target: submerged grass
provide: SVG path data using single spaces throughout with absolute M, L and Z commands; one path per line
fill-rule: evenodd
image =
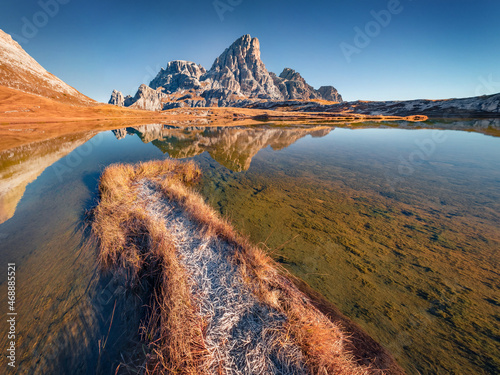
M 296 287 L 291 278 L 259 248 L 237 233 L 231 225 L 204 202 L 203 198 L 188 187 L 202 175 L 193 162 L 181 163 L 172 159 L 131 165 L 118 164 L 107 167 L 100 180 L 100 202 L 94 212 L 93 231 L 99 242 L 100 260 L 104 270 L 116 267 L 127 269 L 130 283 L 149 283 L 151 292 L 144 324 L 143 336 L 149 344 L 151 353 L 144 368 L 146 373 L 180 373 L 184 374 L 219 373 L 264 373 L 298 373 L 323 374 L 381 374 L 383 369 L 362 365 L 347 349 L 350 345 L 348 333 L 321 313 L 310 299 Z M 219 277 L 225 281 L 211 280 L 223 294 L 229 290 L 245 296 L 246 307 L 227 306 L 216 296 L 207 292 L 188 269 L 203 266 L 189 260 L 191 252 L 197 251 L 214 254 L 217 249 L 225 255 L 202 262 L 226 262 L 228 276 L 208 272 L 209 277 Z M 211 316 L 205 316 L 200 307 L 203 303 L 213 305 L 234 321 L 226 327 L 214 327 L 216 320 Z M 244 352 L 239 361 L 223 355 L 225 345 L 232 345 Z M 237 326 L 246 323 L 247 330 L 260 330 L 261 334 L 244 339 L 235 337 L 242 333 Z M 199 249 L 186 249 L 190 236 L 199 240 Z M 217 338 L 220 349 L 205 341 L 208 336 Z M 238 296 L 233 296 L 234 304 L 242 303 Z M 229 286 L 221 287 L 230 278 Z M 273 358 L 260 358 L 263 354 Z

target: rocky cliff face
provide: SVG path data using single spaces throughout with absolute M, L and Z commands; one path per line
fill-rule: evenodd
M 284 100 L 307 100 L 320 99 L 338 102 L 342 102 L 342 98 L 335 88 L 332 86 L 323 86 L 318 90 L 315 89 L 305 81 L 305 80 L 299 73 L 294 70 L 289 68 L 285 68 L 282 73 L 278 76 L 271 72 L 275 85 L 279 88 Z
M 260 44 L 257 38 L 253 38 L 249 35 L 245 35 L 237 40 L 216 59 L 212 67 L 205 77 L 211 81 L 210 88 L 216 89 L 223 88 L 249 98 L 268 99 L 272 99 L 277 100 L 282 99 L 282 95 L 276 86 L 260 57 Z
M 336 89 L 332 86 L 322 86 L 316 91 L 318 91 L 322 99 L 329 101 L 339 102 L 343 102 L 342 96 L 340 95 Z
M 166 101 L 168 101 L 168 96 L 163 93 L 161 89 L 154 89 L 142 83 L 134 97 L 128 96 L 124 97 L 122 93 L 116 90 L 114 90 L 108 103 L 111 104 L 122 107 L 129 107 L 137 109 L 141 109 L 155 111 L 161 111 L 163 108 Z
M 122 107 L 124 106 L 125 99 L 122 93 L 116 90 L 113 90 L 111 97 L 108 103 L 111 104 Z
M 156 77 L 150 82 L 149 86 L 154 89 L 162 88 L 163 91 L 168 94 L 174 93 L 179 90 L 196 90 L 202 88 L 200 81 L 201 77 L 206 74 L 206 69 L 192 62 L 177 60 L 168 63 L 165 69 L 162 68 Z
M 149 86 L 142 85 L 134 97 L 124 97 L 122 93 L 115 90 L 112 94 L 109 103 L 121 106 L 131 106 L 144 109 L 159 110 L 181 107 L 240 106 L 259 101 L 269 101 L 322 99 L 336 101 L 342 101 L 341 95 L 331 86 L 323 86 L 321 91 L 313 88 L 295 71 L 287 68 L 278 76 L 268 71 L 261 59 L 259 39 L 245 35 L 237 40 L 216 59 L 209 71 L 196 63 L 180 60 L 169 62 L 166 68 L 162 68 L 156 77 L 150 82 Z
M 162 92 L 161 88 L 156 89 L 156 90 L 144 84 L 142 84 L 133 99 L 132 98 L 133 103 L 129 106 L 133 108 L 155 111 L 160 111 L 163 107 L 163 101 L 167 96 Z
M 279 88 L 285 100 L 294 99 L 317 99 L 318 96 L 313 87 L 307 84 L 300 74 L 289 68 L 285 68 L 282 73 L 278 76 L 274 76 L 275 83 Z

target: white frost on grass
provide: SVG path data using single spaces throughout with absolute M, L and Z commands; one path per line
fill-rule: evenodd
M 188 272 L 191 287 L 199 308 L 199 314 L 208 324 L 205 341 L 209 354 L 208 370 L 215 375 L 221 367 L 225 374 L 307 374 L 301 350 L 296 345 L 283 341 L 285 317 L 277 311 L 260 303 L 245 283 L 238 269 L 230 260 L 231 252 L 230 245 L 225 241 L 213 236 L 208 238 L 198 231 L 198 226 L 183 211 L 172 202 L 163 198 L 153 185 L 144 180 L 137 185 L 139 204 L 144 204 L 149 214 L 164 221 L 166 226 L 173 236 L 181 262 Z

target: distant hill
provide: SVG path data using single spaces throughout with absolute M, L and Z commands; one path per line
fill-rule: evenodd
M 466 98 L 434 100 L 422 99 L 402 101 L 357 101 L 338 103 L 333 104 L 329 103 L 323 103 L 316 101 L 292 101 L 280 102 L 272 101 L 255 103 L 245 107 L 253 109 L 286 110 L 298 112 L 314 112 L 343 115 L 350 113 L 354 114 L 374 116 L 425 116 L 429 118 L 496 118 L 500 117 L 500 93 L 491 95 Z

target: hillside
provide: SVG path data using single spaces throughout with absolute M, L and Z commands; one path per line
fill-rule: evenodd
M 24 92 L 38 95 L 61 102 L 82 105 L 92 105 L 96 103 L 94 100 L 84 95 L 58 78 L 46 70 L 21 47 L 18 43 L 14 41 L 10 35 L 0 29 L 0 85 L 19 90 Z

